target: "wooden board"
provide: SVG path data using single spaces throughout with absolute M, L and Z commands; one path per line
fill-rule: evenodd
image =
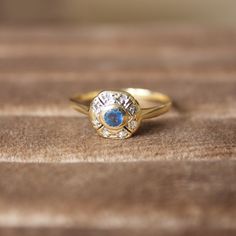
M 29 235 L 33 234 L 62 235 L 124 235 L 234 235 L 236 231 L 236 171 L 235 167 L 236 151 L 236 31 L 203 29 L 195 27 L 166 27 L 157 25 L 139 27 L 103 26 L 95 26 L 75 28 L 48 28 L 44 27 L 20 28 L 0 27 L 0 34 L 0 227 L 0 233 L 11 235 Z M 166 93 L 174 99 L 174 105 L 171 112 L 160 118 L 145 122 L 139 132 L 133 138 L 123 141 L 101 139 L 97 136 L 86 118 L 73 111 L 68 105 L 68 97 L 74 93 L 99 89 L 114 89 L 124 87 L 140 87 L 149 88 Z

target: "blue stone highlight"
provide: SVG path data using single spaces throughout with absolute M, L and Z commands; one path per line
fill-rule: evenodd
M 121 110 L 117 108 L 113 108 L 113 109 L 107 111 L 104 115 L 104 120 L 106 123 L 108 125 L 112 127 L 116 127 L 120 126 L 123 122 L 124 118 L 124 112 Z

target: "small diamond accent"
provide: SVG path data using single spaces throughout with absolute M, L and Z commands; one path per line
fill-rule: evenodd
M 122 139 L 127 137 L 129 135 L 128 131 L 127 131 L 125 129 L 121 130 L 118 134 L 118 137 Z
M 101 125 L 101 123 L 96 119 L 98 118 L 96 118 L 92 120 L 92 123 L 95 128 L 99 128 Z
M 135 114 L 137 110 L 135 105 L 133 104 L 131 104 L 128 108 L 129 113 L 132 115 L 134 115 Z
M 125 107 L 126 107 L 128 102 L 130 101 L 128 96 L 126 95 L 121 95 L 118 99 L 119 103 Z
M 119 94 L 115 93 L 102 92 L 100 96 L 100 98 L 105 105 L 109 105 L 117 103 L 117 99 L 118 95 Z
M 104 137 L 109 137 L 110 135 L 110 133 L 108 129 L 104 128 L 103 127 L 102 133 Z
M 102 107 L 102 103 L 98 100 L 100 99 L 95 99 L 93 102 L 92 106 L 94 111 L 98 113 L 98 111 L 99 113 Z
M 138 122 L 134 120 L 131 120 L 128 124 L 128 128 L 132 130 L 136 129 L 138 124 Z
M 100 98 L 104 104 L 106 104 L 111 101 L 111 97 L 112 99 L 111 94 L 104 92 L 103 91 L 100 95 Z

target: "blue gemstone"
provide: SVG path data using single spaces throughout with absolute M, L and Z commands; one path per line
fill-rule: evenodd
M 107 111 L 104 115 L 104 119 L 107 125 L 111 126 L 112 127 L 116 127 L 120 126 L 123 122 L 124 118 L 124 112 L 121 110 L 117 108 L 113 108 L 113 109 Z

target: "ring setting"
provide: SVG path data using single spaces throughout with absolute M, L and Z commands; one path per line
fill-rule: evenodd
M 141 124 L 142 120 L 147 119 L 154 118 L 168 111 L 171 106 L 171 100 L 168 96 L 161 93 L 155 92 L 145 89 L 128 88 L 128 89 L 119 90 L 97 91 L 80 94 L 70 99 L 73 104 L 73 108 L 79 112 L 88 116 L 92 125 L 99 135 L 105 138 L 116 139 L 125 139 L 130 137 L 137 131 Z M 150 102 L 155 104 L 148 107 L 144 107 L 140 105 L 140 102 Z
M 104 91 L 100 93 L 92 100 L 89 111 L 89 115 L 93 126 L 101 136 L 106 138 L 121 139 L 127 138 L 131 136 L 138 128 L 140 124 L 141 120 L 141 109 L 139 104 L 135 98 L 127 92 L 121 91 Z

